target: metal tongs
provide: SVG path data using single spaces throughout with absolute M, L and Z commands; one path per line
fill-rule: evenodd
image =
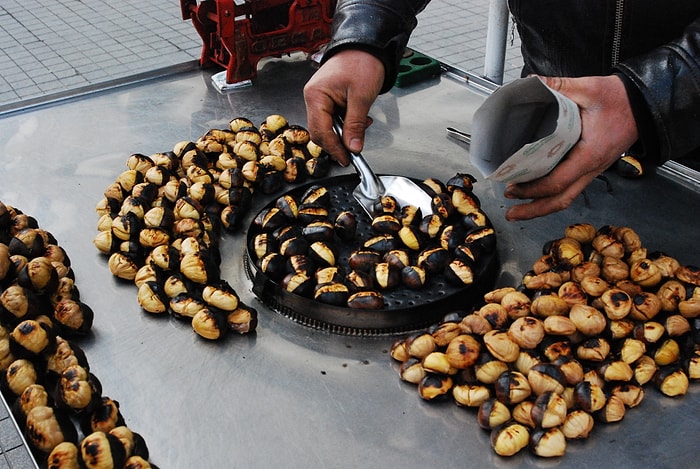
M 388 195 L 393 196 L 401 207 L 408 205 L 419 207 L 424 215 L 433 213 L 431 196 L 413 181 L 406 177 L 385 175 L 377 176 L 373 171 L 361 153 L 350 152 L 351 161 L 360 179 L 360 184 L 353 190 L 353 196 L 369 216 L 373 219 L 375 212 L 375 206 L 382 196 Z M 335 131 L 342 140 L 342 132 L 343 122 L 340 116 L 334 114 L 333 127 Z
M 471 144 L 471 135 L 458 129 L 451 127 L 446 128 L 447 136 L 465 144 L 469 147 Z

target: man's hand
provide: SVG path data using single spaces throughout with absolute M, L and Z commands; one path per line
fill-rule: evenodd
M 567 208 L 592 180 L 613 164 L 638 138 L 637 128 L 623 82 L 619 77 L 613 75 L 602 77 L 565 78 L 555 77 L 541 77 L 547 85 L 577 103 L 580 109 L 582 128 L 580 140 L 550 174 L 533 181 L 517 184 L 509 184 L 504 191 L 505 197 L 512 199 L 530 199 L 532 201 L 510 207 L 506 213 L 506 219 L 512 221 L 529 219 L 549 214 Z
M 319 145 L 344 167 L 350 163 L 348 151 L 359 153 L 363 148 L 365 131 L 372 121 L 368 116 L 369 110 L 380 92 L 384 79 L 384 66 L 377 58 L 367 52 L 355 50 L 343 50 L 332 56 L 310 79 L 304 88 L 308 127 L 312 140 Z M 334 113 L 340 113 L 343 117 L 343 143 L 332 129 L 332 118 Z

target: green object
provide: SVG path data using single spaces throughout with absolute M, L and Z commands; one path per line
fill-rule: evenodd
M 395 83 L 395 87 L 404 87 L 424 80 L 440 73 L 441 69 L 440 63 L 436 60 L 420 53 L 414 51 L 410 49 L 406 49 L 406 51 L 400 62 L 398 73 Z

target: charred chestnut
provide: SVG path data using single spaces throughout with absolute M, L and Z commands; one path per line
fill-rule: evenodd
M 388 263 L 384 262 L 381 262 L 374 265 L 374 275 L 375 285 L 382 289 L 390 289 L 395 287 L 401 283 L 401 272 L 390 267 Z
M 419 396 L 426 400 L 434 400 L 446 396 L 452 387 L 452 379 L 449 375 L 445 375 L 432 373 L 426 373 L 419 383 L 418 388 Z
M 311 185 L 303 194 L 300 199 L 302 204 L 317 204 L 326 208 L 330 206 L 330 193 L 325 186 L 317 185 Z
M 77 432 L 69 417 L 63 412 L 56 410 L 49 406 L 37 406 L 29 411 L 27 416 L 26 431 L 28 439 L 28 443 L 33 447 L 44 453 L 50 453 L 55 447 L 64 442 L 75 443 L 77 440 Z
M 389 214 L 384 213 L 374 217 L 372 221 L 371 225 L 374 231 L 381 234 L 397 234 L 402 227 L 402 226 L 399 220 L 393 213 Z
M 380 253 L 384 253 L 398 248 L 398 243 L 397 239 L 392 235 L 386 234 L 375 236 L 370 238 L 363 243 L 363 248 L 372 250 L 376 251 Z
M 312 277 L 310 277 L 303 273 L 292 273 L 284 277 L 281 283 L 282 287 L 287 291 L 305 297 L 311 297 L 314 289 L 314 281 Z
M 302 228 L 302 235 L 310 242 L 317 242 L 315 241 L 327 242 L 333 239 L 334 235 L 334 227 L 329 221 L 314 221 Z
M 350 294 L 347 286 L 342 283 L 336 282 L 319 284 L 315 289 L 314 294 L 314 299 L 323 303 L 340 306 L 346 304 Z
M 336 263 L 336 256 L 334 251 L 326 242 L 320 241 L 315 241 L 309 246 L 308 253 L 312 260 L 322 267 L 327 266 L 334 266 Z
M 372 291 L 358 291 L 350 296 L 347 303 L 348 307 L 355 309 L 382 309 L 384 306 L 384 300 L 380 292 Z
M 443 224 L 443 219 L 439 215 L 435 214 L 431 214 L 425 216 L 421 221 L 419 225 L 419 230 L 426 235 L 429 239 L 435 238 L 440 232 L 442 228 Z
M 424 269 L 429 274 L 435 274 L 443 271 L 450 261 L 450 256 L 449 251 L 441 247 L 436 247 L 434 248 L 429 248 L 421 252 L 416 259 L 416 265 Z
M 257 310 L 239 301 L 238 307 L 234 310 L 226 313 L 226 323 L 230 331 L 240 334 L 246 334 L 255 331 L 258 321 L 258 315 Z
M 412 225 L 406 225 L 408 226 L 403 226 L 398 230 L 397 235 L 404 246 L 413 251 L 418 251 L 424 248 L 427 241 L 427 236 L 416 227 Z
M 400 270 L 401 276 L 401 283 L 407 287 L 414 290 L 421 289 L 425 285 L 426 279 L 426 274 L 425 270 L 417 266 L 407 266 Z
M 334 224 L 335 232 L 340 239 L 347 242 L 352 241 L 355 237 L 357 229 L 357 221 L 355 216 L 352 212 L 344 211 L 337 215 Z
M 379 199 L 375 204 L 373 208 L 374 212 L 379 215 L 388 214 L 394 215 L 398 212 L 400 208 L 396 198 L 390 195 L 382 195 Z
M 431 207 L 436 214 L 440 216 L 443 220 L 447 219 L 454 213 L 455 209 L 452 202 L 452 196 L 448 193 L 440 193 L 432 197 Z
M 126 452 L 124 447 L 117 437 L 101 431 L 97 431 L 87 435 L 80 443 L 80 458 L 83 464 L 88 468 L 117 467 L 123 467 L 126 460 Z
M 327 221 L 329 213 L 328 208 L 318 203 L 304 203 L 298 207 L 298 217 L 299 222 L 305 225 L 318 221 Z
M 537 426 L 545 429 L 557 427 L 563 423 L 567 414 L 567 405 L 562 396 L 555 392 L 551 391 L 545 391 L 536 398 L 531 413 L 533 421 Z
M 563 392 L 566 385 L 566 378 L 558 366 L 550 363 L 540 363 L 534 365 L 530 370 L 527 376 L 528 380 L 533 392 L 538 395 L 548 391 L 560 394 Z
M 494 384 L 494 390 L 496 398 L 501 402 L 507 405 L 514 405 L 530 397 L 532 391 L 525 375 L 516 371 L 508 371 L 500 375 Z

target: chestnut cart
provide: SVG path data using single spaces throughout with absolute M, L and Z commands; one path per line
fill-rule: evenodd
M 288 468 L 557 467 L 677 468 L 698 466 L 697 436 L 700 432 L 700 386 L 692 383 L 686 397 L 666 398 L 648 385 L 646 400 L 616 424 L 597 424 L 589 440 L 570 443 L 563 459 L 540 459 L 525 451 L 510 459 L 496 456 L 489 445 L 489 434 L 478 427 L 475 412 L 447 402 L 432 403 L 421 400 L 415 387 L 400 381 L 389 350 L 395 336 L 363 337 L 340 335 L 303 326 L 268 309 L 254 297 L 244 266 L 245 231 L 223 236 L 221 272 L 245 302 L 259 309 L 259 323 L 256 334 L 229 337 L 220 342 L 207 342 L 194 333 L 189 324 L 165 315 L 153 316 L 139 309 L 134 285 L 117 281 L 93 245 L 97 219 L 95 207 L 106 187 L 123 171 L 129 154 L 168 151 L 181 140 L 194 140 L 212 128 L 225 128 L 232 117 L 245 116 L 258 123 L 274 112 L 284 115 L 290 123 L 305 125 L 306 119 L 301 89 L 314 69 L 302 56 L 267 61 L 260 67 L 254 86 L 224 94 L 211 87 L 211 71 L 190 71 L 21 112 L 0 119 L 0 200 L 33 215 L 69 252 L 82 300 L 96 312 L 92 335 L 80 342 L 106 396 L 118 400 L 128 426 L 146 438 L 152 462 L 163 468 Z M 544 243 L 563 234 L 565 226 L 579 222 L 633 227 L 649 249 L 665 251 L 685 264 L 700 265 L 698 245 L 700 194 L 652 171 L 639 181 L 608 175 L 609 184 L 596 180 L 568 211 L 524 223 L 506 223 L 502 186 L 485 181 L 468 162 L 468 149 L 445 135 L 448 126 L 469 131 L 471 117 L 485 96 L 449 73 L 428 80 L 381 96 L 372 111 L 373 121 L 364 154 L 377 172 L 445 180 L 459 171 L 477 175 L 476 191 L 497 232 L 499 262 L 496 286 L 517 285 L 539 256 Z M 243 226 L 248 226 L 254 214 L 275 196 L 257 196 Z M 351 174 L 337 167 L 330 175 Z

